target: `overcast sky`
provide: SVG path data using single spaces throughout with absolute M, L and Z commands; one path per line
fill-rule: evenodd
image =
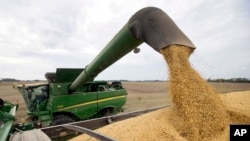
M 45 72 L 52 72 L 59 68 L 82 68 L 89 64 L 99 52 L 113 37 L 135 12 L 142 8 L 149 6 L 154 6 L 160 8 L 168 14 L 176 23 L 179 27 L 193 42 L 197 48 L 190 59 L 193 67 L 205 78 L 230 78 L 241 77 L 250 78 L 250 34 L 249 30 L 250 20 L 250 2 L 247 0 L 187 0 L 159 0 L 155 1 L 149 0 L 138 1 L 130 0 L 123 1 L 111 0 L 100 1 L 88 0 L 22 0 L 0 0 L 0 78 L 13 78 L 25 80 L 40 79 L 44 79 Z M 139 54 L 130 53 L 100 74 L 97 79 L 102 79 L 152 80 L 159 79 L 164 80 L 168 79 L 168 70 L 162 55 L 156 52 L 145 43 L 138 47 L 141 49 Z

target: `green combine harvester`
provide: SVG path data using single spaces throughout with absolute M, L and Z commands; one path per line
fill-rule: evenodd
M 0 118 L 2 125 L 0 128 L 0 134 L 4 135 L 1 140 L 8 139 L 9 134 L 19 130 L 24 131 L 30 130 L 36 128 L 45 127 L 53 125 L 58 125 L 71 122 L 78 121 L 115 114 L 120 111 L 121 111 L 126 102 L 127 92 L 119 81 L 109 83 L 106 81 L 94 81 L 95 77 L 101 72 L 121 58 L 133 50 L 136 52 L 140 51 L 137 47 L 142 43 L 145 42 L 158 52 L 162 49 L 172 44 L 184 45 L 192 48 L 196 48 L 191 41 L 186 36 L 176 25 L 166 13 L 159 9 L 154 7 L 148 7 L 140 10 L 132 16 L 128 22 L 104 48 L 97 56 L 94 60 L 83 69 L 74 69 L 58 68 L 55 73 L 46 73 L 45 76 L 47 79 L 48 83 L 30 84 L 23 84 L 17 86 L 25 101 L 27 109 L 27 113 L 32 120 L 32 122 L 14 126 L 12 125 L 14 120 L 15 112 L 17 106 L 9 103 L 9 108 L 5 108 L 1 112 Z M 8 103 L 3 106 L 8 107 Z M 32 133 L 28 135 L 31 136 Z
M 27 84 L 17 86 L 25 101 L 27 109 L 27 113 L 30 117 L 34 123 L 34 128 L 46 127 L 47 126 L 56 125 L 83 120 L 114 114 L 122 110 L 122 108 L 126 102 L 127 91 L 123 88 L 121 82 L 115 82 L 109 83 L 106 81 L 97 81 L 89 80 L 82 85 L 74 89 L 70 89 L 74 80 L 83 70 L 81 69 L 57 69 L 57 73 L 46 73 L 46 77 L 49 83 Z

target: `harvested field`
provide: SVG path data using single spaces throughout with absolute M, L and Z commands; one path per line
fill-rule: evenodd
M 128 95 L 126 105 L 124 106 L 125 110 L 125 112 L 129 112 L 134 111 L 146 109 L 159 106 L 165 105 L 169 105 L 171 104 L 171 100 L 168 94 L 167 93 L 167 87 L 166 82 L 124 82 L 123 85 L 127 90 L 128 91 Z
M 172 104 L 170 97 L 168 93 L 169 87 L 169 82 L 123 82 L 123 85 L 127 90 L 129 94 L 127 98 L 127 102 L 125 106 L 125 112 L 140 110 L 157 106 Z M 207 83 L 212 86 L 217 94 L 227 93 L 230 92 L 241 91 L 250 90 L 250 83 L 224 83 L 210 82 L 212 83 Z
M 127 98 L 127 102 L 124 108 L 125 108 L 125 112 L 135 111 L 162 105 L 171 104 L 171 101 L 169 96 L 167 92 L 168 88 L 168 82 L 123 82 L 123 86 L 127 89 L 129 94 Z M 26 107 L 24 101 L 22 97 L 16 89 L 13 89 L 13 86 L 14 82 L 0 82 L 0 98 L 5 99 L 3 100 L 9 101 L 15 104 L 19 102 L 19 107 L 17 113 L 17 122 L 21 122 L 25 121 L 26 113 Z M 241 91 L 250 90 L 250 83 L 218 83 L 212 82 L 214 83 L 208 83 L 219 93 Z

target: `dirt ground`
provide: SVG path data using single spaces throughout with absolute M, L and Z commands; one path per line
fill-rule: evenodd
M 169 105 L 171 104 L 171 100 L 168 94 L 168 88 L 169 90 L 168 82 L 123 82 L 123 86 L 127 89 L 128 93 L 127 102 L 124 108 L 125 108 L 125 112 L 126 112 L 145 109 L 158 106 L 165 105 Z M 214 83 L 209 83 L 215 90 L 218 94 L 226 93 L 230 92 L 241 91 L 250 90 L 250 83 L 218 83 L 212 82 Z
M 123 82 L 123 86 L 127 89 L 128 93 L 126 106 L 125 104 L 124 108 L 125 108 L 124 112 L 128 112 L 145 109 L 165 105 L 170 105 L 171 101 L 167 91 L 168 91 L 168 83 L 166 82 Z M 22 122 L 25 120 L 26 114 L 26 107 L 24 101 L 22 97 L 19 93 L 17 89 L 13 89 L 13 84 L 15 83 L 9 82 L 0 82 L 0 98 L 1 98 L 6 101 L 9 101 L 15 104 L 18 103 L 19 105 L 17 113 L 17 118 L 18 122 Z M 250 90 L 250 83 L 208 83 L 210 84 L 214 87 L 217 93 L 225 93 L 239 91 Z

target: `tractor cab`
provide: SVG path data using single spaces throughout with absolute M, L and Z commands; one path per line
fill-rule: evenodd
M 49 84 L 47 83 L 36 83 L 34 84 L 28 84 L 18 85 L 17 87 L 22 95 L 25 101 L 27 109 L 27 112 L 28 114 L 36 111 L 40 111 L 45 109 L 46 107 L 47 102 L 49 97 Z

